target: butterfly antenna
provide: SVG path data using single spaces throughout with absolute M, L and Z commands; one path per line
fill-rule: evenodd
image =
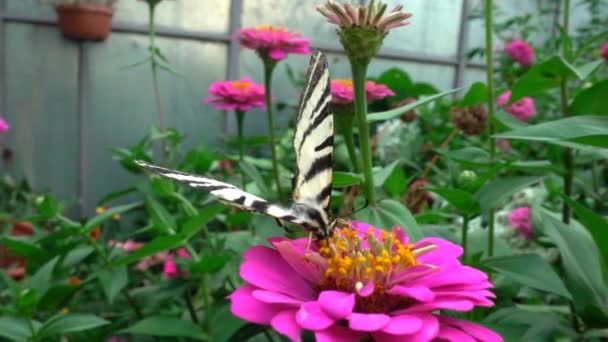
M 355 214 L 360 211 L 363 210 L 369 206 L 369 202 L 366 197 L 365 200 L 365 204 L 360 208 L 354 211 L 353 214 Z

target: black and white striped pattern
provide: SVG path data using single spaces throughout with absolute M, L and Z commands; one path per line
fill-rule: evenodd
M 208 191 L 226 204 L 268 215 L 283 221 L 298 225 L 314 233 L 320 240 L 330 236 L 334 225 L 329 218 L 329 207 L 331 196 L 333 153 L 333 116 L 329 109 L 331 99 L 329 73 L 326 58 L 320 51 L 313 53 L 307 74 L 305 86 L 300 99 L 294 141 L 297 165 L 294 181 L 293 195 L 294 203 L 291 208 L 286 208 L 270 203 L 265 200 L 241 190 L 230 184 L 221 182 L 208 178 L 148 164 L 142 161 L 135 162 L 149 171 L 184 183 L 191 187 L 198 188 Z

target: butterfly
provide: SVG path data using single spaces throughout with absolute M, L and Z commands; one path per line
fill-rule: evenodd
M 333 146 L 334 130 L 333 115 L 330 109 L 331 98 L 329 72 L 326 56 L 317 50 L 311 56 L 304 87 L 299 100 L 294 138 L 294 147 L 297 167 L 293 180 L 293 205 L 289 208 L 274 204 L 227 183 L 201 176 L 149 164 L 142 161 L 135 161 L 138 165 L 154 173 L 186 184 L 191 187 L 208 191 L 222 202 L 228 205 L 270 216 L 279 220 L 299 226 L 312 233 L 320 240 L 330 237 L 339 220 L 330 220 L 329 208 L 331 199 L 333 167 Z

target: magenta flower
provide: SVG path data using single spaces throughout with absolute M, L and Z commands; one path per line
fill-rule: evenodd
M 338 79 L 330 81 L 330 85 L 332 97 L 331 102 L 338 105 L 342 105 L 351 104 L 354 100 L 353 80 L 349 79 Z M 365 87 L 366 91 L 366 96 L 368 103 L 370 103 L 382 99 L 386 97 L 395 95 L 395 93 L 385 85 L 376 83 L 372 81 L 366 81 Z
M 10 129 L 10 125 L 8 124 L 4 118 L 0 118 L 0 133 L 2 133 L 6 132 Z
M 206 103 L 215 103 L 215 109 L 222 109 L 247 111 L 253 108 L 265 108 L 265 91 L 263 86 L 255 83 L 248 78 L 244 78 L 236 81 L 214 81 L 209 88 L 209 93 L 212 97 L 205 100 Z
M 509 55 L 511 59 L 520 64 L 524 66 L 528 66 L 532 64 L 534 56 L 534 51 L 532 47 L 526 42 L 520 39 L 516 39 L 511 41 L 506 44 L 505 48 L 505 52 Z
M 448 340 L 455 341 L 503 341 L 500 336 L 488 329 L 473 323 L 441 315 L 438 310 L 469 311 L 476 306 L 493 307 L 491 284 L 483 272 L 461 264 L 458 258 L 462 253 L 462 248 L 446 240 L 428 237 L 412 245 L 402 229 L 396 226 L 391 232 L 382 231 L 360 222 L 351 222 L 352 228 L 338 229 L 331 238 L 309 248 L 307 238 L 292 240 L 281 237 L 269 239 L 272 247 L 256 246 L 245 252 L 239 275 L 248 283 L 230 295 L 232 313 L 242 319 L 259 324 L 269 325 L 292 341 L 299 341 L 302 330 L 313 331 L 317 341 L 357 341 L 371 336 L 375 342 Z
M 185 248 L 181 248 L 177 250 L 176 256 L 174 253 L 169 253 L 166 258 L 163 265 L 163 274 L 169 278 L 175 278 L 181 275 L 186 275 L 188 271 L 184 270 L 180 271 L 174 259 L 176 257 L 183 259 L 190 260 L 191 256 L 190 255 Z
M 536 110 L 534 100 L 530 97 L 525 97 L 507 106 L 512 92 L 508 90 L 503 93 L 497 98 L 497 102 L 499 105 L 504 107 L 505 111 L 509 113 L 518 119 L 525 122 L 529 121 L 535 114 Z
M 601 55 L 608 63 L 608 43 L 606 43 L 602 46 L 601 51 Z
M 242 29 L 238 32 L 236 37 L 240 42 L 242 47 L 256 50 L 263 58 L 268 57 L 273 60 L 277 61 L 286 58 L 287 54 L 291 53 L 300 54 L 310 54 L 309 44 L 311 40 L 307 38 L 303 38 L 300 34 L 292 32 L 284 28 L 267 25 L 253 28 L 246 28 Z
M 521 236 L 527 239 L 532 239 L 532 222 L 531 211 L 530 207 L 525 207 L 519 207 L 513 210 L 508 216 L 508 220 L 509 224 L 515 228 L 519 232 Z

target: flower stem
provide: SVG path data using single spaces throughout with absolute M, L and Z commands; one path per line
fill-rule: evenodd
M 237 122 L 237 132 L 238 136 L 239 154 L 239 167 L 241 175 L 242 184 L 243 190 L 245 187 L 245 175 L 241 164 L 244 162 L 244 137 L 243 130 L 244 116 L 244 112 L 240 110 L 235 111 Z
M 276 151 L 276 143 L 274 129 L 274 125 L 272 101 L 271 87 L 272 81 L 272 75 L 276 62 L 264 58 L 264 75 L 265 97 L 268 116 L 269 135 L 270 141 L 271 153 L 274 175 L 278 198 L 281 200 L 283 199 L 277 158 Z
M 427 178 L 432 170 L 433 166 L 435 165 L 439 158 L 439 153 L 435 154 L 422 173 L 420 178 L 423 179 L 427 179 Z M 446 138 L 440 146 L 438 152 L 443 152 L 447 147 L 452 140 L 456 137 L 458 132 L 458 128 L 454 128 Z
M 574 161 L 573 150 L 570 148 L 565 148 L 563 152 L 564 154 L 564 168 L 565 170 L 563 178 L 564 190 L 564 194 L 570 198 L 572 195 L 572 190 L 574 171 Z M 566 76 L 561 78 L 560 87 L 560 95 L 562 115 L 566 118 L 569 114 L 568 95 L 568 80 Z M 569 27 L 570 0 L 563 0 L 563 12 L 562 25 L 564 32 L 568 33 Z M 571 210 L 569 205 L 564 200 L 562 211 L 562 223 L 569 224 L 571 216 Z M 567 56 L 565 43 L 562 45 L 563 57 Z
M 487 94 L 488 95 L 487 102 L 488 112 L 489 130 L 490 140 L 489 138 L 490 152 L 490 167 L 494 167 L 496 152 L 496 145 L 493 136 L 495 132 L 495 127 L 493 118 L 494 114 L 494 79 L 493 56 L 493 0 L 485 0 L 485 42 L 486 64 Z M 494 225 L 495 209 L 490 207 L 488 214 L 488 247 L 487 245 L 488 256 L 493 256 L 494 250 Z
M 351 60 L 351 69 L 353 81 L 354 93 L 354 106 L 359 132 L 359 142 L 363 163 L 363 170 L 365 181 L 363 189 L 365 196 L 371 206 L 376 204 L 375 190 L 373 181 L 372 166 L 372 155 L 370 146 L 369 127 L 367 120 L 367 105 L 365 87 L 367 67 L 368 63 L 361 61 Z
M 162 136 L 165 131 L 164 114 L 161 101 L 158 76 L 158 64 L 156 58 L 158 49 L 155 44 L 155 9 L 158 2 L 149 2 L 149 24 L 148 28 L 150 60 L 156 107 L 158 115 L 159 125 L 159 129 Z M 166 139 L 164 136 L 160 139 L 161 145 L 161 153 L 163 166 L 167 164 L 167 152 Z
M 468 235 L 469 221 L 469 217 L 468 215 L 464 215 L 463 217 L 461 241 L 461 245 L 463 249 L 462 259 L 464 263 L 465 261 L 466 263 L 467 255 L 467 245 Z
M 352 167 L 355 173 L 360 173 L 360 162 L 358 158 L 355 144 L 354 135 L 353 123 L 352 117 L 343 112 L 339 114 L 334 116 L 336 119 L 336 123 L 341 134 L 343 135 Z

